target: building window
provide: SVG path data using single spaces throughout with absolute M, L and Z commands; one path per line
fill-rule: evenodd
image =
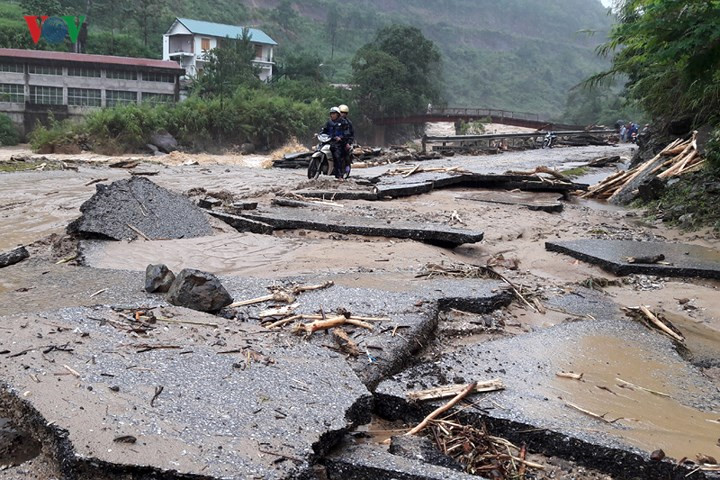
M 62 67 L 53 66 L 47 65 L 42 65 L 28 64 L 28 73 L 32 74 L 47 75 L 62 75 L 63 71 Z
M 145 81 L 153 82 L 157 82 L 174 83 L 175 81 L 175 76 L 171 74 L 160 73 L 152 72 L 144 72 L 142 79 Z
M 0 101 L 5 102 L 24 103 L 25 99 L 24 89 L 24 85 L 20 84 L 0 84 Z
M 94 106 L 98 107 L 101 106 L 101 90 L 96 89 L 72 88 L 68 88 L 68 105 L 83 106 Z
M 263 49 L 262 45 L 255 45 L 255 58 L 259 59 L 263 59 Z
M 0 63 L 0 71 L 2 72 L 19 73 L 24 73 L 24 71 L 23 64 L 4 63 Z
M 210 49 L 210 39 L 208 38 L 201 38 L 201 50 L 205 51 L 209 51 Z
M 38 86 L 30 86 L 30 97 L 31 103 L 38 104 L 63 105 L 63 89 L 60 87 Z
M 137 92 L 128 91 L 106 90 L 106 107 L 112 107 L 118 105 L 123 105 L 135 103 L 137 102 Z
M 67 76 L 93 77 L 101 77 L 99 69 L 79 67 L 68 67 L 68 71 Z
M 137 80 L 137 72 L 128 70 L 107 70 L 106 74 L 106 78 L 116 79 L 133 80 Z
M 169 103 L 174 102 L 174 95 L 170 94 L 153 93 L 143 92 L 142 95 L 142 103 Z

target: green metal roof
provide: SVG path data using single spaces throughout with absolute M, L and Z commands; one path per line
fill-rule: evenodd
M 192 33 L 217 37 L 226 37 L 235 38 L 242 37 L 244 27 L 183 18 L 177 18 L 176 20 L 186 27 Z M 249 28 L 249 33 L 253 42 L 274 45 L 278 45 L 275 41 L 261 30 L 253 28 Z

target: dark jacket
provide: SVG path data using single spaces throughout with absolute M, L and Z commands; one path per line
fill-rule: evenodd
M 344 137 L 344 125 L 339 121 L 335 122 L 329 119 L 321 131 L 321 133 L 329 135 L 331 138 L 340 137 Z
M 351 121 L 347 117 L 341 118 L 341 122 L 343 123 L 345 141 L 349 144 L 354 143 L 354 128 Z

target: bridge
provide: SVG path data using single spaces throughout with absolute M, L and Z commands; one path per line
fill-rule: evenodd
M 495 123 L 528 128 L 560 130 L 582 130 L 585 126 L 557 123 L 541 118 L 540 114 L 485 108 L 467 108 L 449 107 L 447 108 L 432 108 L 423 114 L 395 117 L 385 117 L 374 119 L 373 124 L 383 126 L 409 124 L 419 124 L 440 122 L 477 121 L 481 120 L 487 123 Z

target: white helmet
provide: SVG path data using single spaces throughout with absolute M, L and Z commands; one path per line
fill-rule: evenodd
M 338 106 L 340 113 L 349 113 L 349 108 L 347 105 L 343 104 L 342 104 Z
M 337 107 L 331 107 L 329 113 L 335 113 L 340 114 L 341 112 L 339 108 Z

